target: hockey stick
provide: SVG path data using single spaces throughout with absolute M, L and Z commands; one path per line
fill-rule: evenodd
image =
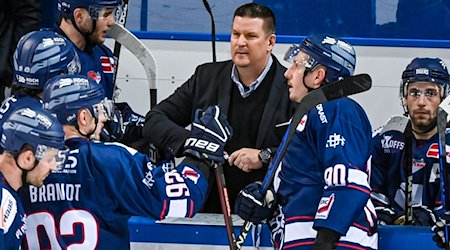
M 230 250 L 235 250 L 236 248 L 233 222 L 232 221 L 230 204 L 228 194 L 225 178 L 223 170 L 223 165 L 216 163 L 214 169 L 215 170 L 216 182 L 218 190 L 222 213 L 223 213 L 228 240 L 229 242 Z M 211 22 L 211 30 L 212 52 L 212 59 L 215 64 L 216 61 L 216 49 L 215 42 L 216 38 L 215 33 L 215 25 L 214 18 L 212 13 L 211 8 L 207 0 L 202 0 L 205 7 L 207 11 L 210 16 Z
M 133 53 L 142 65 L 145 71 L 147 76 L 150 93 L 150 109 L 156 105 L 157 92 L 156 85 L 156 65 L 155 60 L 152 54 L 148 48 L 134 35 L 120 24 L 117 23 L 109 30 L 108 35 L 110 36 L 126 48 L 132 53 Z
M 412 171 L 412 143 L 413 137 L 411 121 L 409 120 L 405 129 L 404 136 L 405 140 L 404 163 L 403 167 L 405 172 L 405 191 L 404 189 L 405 197 L 405 218 L 404 225 L 410 225 L 414 223 L 412 203 L 412 178 L 413 180 Z
M 214 64 L 216 61 L 216 49 L 215 42 L 216 38 L 215 29 L 215 23 L 211 8 L 207 0 L 203 0 L 203 3 L 206 9 L 210 16 L 211 22 L 211 32 L 212 50 L 212 57 Z
M 272 184 L 276 171 L 282 160 L 290 142 L 295 133 L 297 127 L 304 115 L 305 115 L 313 108 L 319 104 L 336 99 L 366 91 L 371 88 L 371 77 L 367 74 L 359 74 L 361 75 L 350 76 L 332 84 L 326 85 L 318 89 L 312 91 L 305 96 L 297 106 L 295 114 L 292 118 L 289 126 L 278 149 L 274 159 L 269 166 L 268 171 L 263 181 L 260 191 L 263 197 Z M 242 227 L 236 242 L 237 249 L 241 249 L 242 246 L 247 236 L 252 224 L 250 221 L 246 221 Z
M 122 4 L 119 6 L 117 18 L 116 23 L 125 27 L 127 17 L 128 13 L 128 6 L 129 0 L 122 0 Z M 115 69 L 114 73 L 113 78 L 114 87 L 116 87 L 116 81 L 118 72 L 119 60 L 121 48 L 121 44 L 116 40 L 114 44 L 113 52 L 113 56 L 115 61 Z
M 445 136 L 446 125 L 448 121 L 448 116 L 450 113 L 450 97 L 445 98 L 439 106 L 438 111 L 437 126 L 439 138 L 438 142 L 439 148 L 439 160 L 440 180 L 441 198 L 443 206 L 444 211 L 447 212 L 448 210 L 447 204 L 448 186 L 447 179 L 448 175 L 447 174 L 446 159 L 447 155 L 446 148 L 446 134 Z M 449 230 L 447 225 L 444 225 L 444 234 L 445 240 L 444 244 L 446 250 L 450 249 L 449 244 Z
M 224 176 L 222 164 L 216 163 L 214 165 L 215 172 L 218 191 L 221 205 L 222 212 L 224 216 L 225 226 L 227 230 L 227 235 L 229 243 L 230 249 L 231 250 L 236 250 L 236 246 L 235 239 L 234 230 L 232 221 L 230 205 L 228 195 L 227 189 Z

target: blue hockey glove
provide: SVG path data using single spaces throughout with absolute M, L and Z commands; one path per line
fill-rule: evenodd
M 120 141 L 122 138 L 124 134 L 124 130 L 123 119 L 120 111 L 113 105 L 113 106 L 109 108 L 113 109 L 111 110 L 106 111 L 112 116 L 105 122 L 104 127 L 101 133 L 101 141 L 110 142 Z
M 232 130 L 224 114 L 221 114 L 219 106 L 209 106 L 204 113 L 199 109 L 196 110 L 194 121 L 189 135 L 185 142 L 184 149 L 184 155 L 189 155 L 202 160 L 208 160 L 220 163 L 224 163 L 224 147 L 227 141 L 231 138 Z
M 243 220 L 250 221 L 255 224 L 259 224 L 266 219 L 270 218 L 274 215 L 274 211 L 276 207 L 276 197 L 273 188 L 268 189 L 264 197 L 260 192 L 261 185 L 259 182 L 255 182 L 248 185 L 241 190 L 236 200 L 235 205 L 235 213 L 239 215 Z
M 445 243 L 445 227 L 446 227 L 450 228 L 450 211 L 447 211 L 445 214 L 441 215 L 434 225 L 431 229 L 434 232 L 433 241 L 435 241 L 437 246 L 440 248 L 446 248 Z M 446 246 L 449 247 L 450 247 L 450 246 Z

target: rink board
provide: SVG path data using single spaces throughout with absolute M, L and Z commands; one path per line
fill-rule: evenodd
M 136 250 L 158 249 L 171 250 L 223 250 L 228 249 L 228 243 L 222 215 L 202 214 L 198 214 L 194 219 L 170 219 L 161 222 L 141 217 L 132 217 L 129 222 L 131 249 Z M 379 250 L 393 250 L 410 249 L 408 250 L 438 249 L 432 240 L 432 231 L 427 227 L 395 226 L 380 226 L 379 231 Z M 264 226 L 261 231 L 260 246 L 260 250 L 267 250 L 271 249 L 270 238 L 268 229 Z M 236 217 L 233 217 L 233 222 L 235 226 L 235 234 L 238 234 L 243 221 Z M 244 250 L 253 249 L 253 238 L 249 235 L 244 244 Z

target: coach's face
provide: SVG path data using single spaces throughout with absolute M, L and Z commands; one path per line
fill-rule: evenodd
M 237 66 L 238 70 L 242 68 L 251 68 L 262 72 L 268 60 L 275 42 L 275 34 L 267 34 L 264 29 L 264 20 L 260 18 L 243 17 L 237 16 L 233 19 L 233 24 L 231 38 L 231 56 L 234 63 Z

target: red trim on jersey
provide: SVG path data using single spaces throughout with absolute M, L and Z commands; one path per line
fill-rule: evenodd
M 305 220 L 309 221 L 315 218 L 313 217 L 315 216 L 292 216 L 294 217 L 289 217 L 285 219 L 285 222 L 288 222 L 298 220 L 303 220 L 301 221 Z
M 346 185 L 350 188 L 355 189 L 361 191 L 370 195 L 371 192 L 365 188 L 363 188 L 359 186 L 351 184 L 348 184 L 350 185 Z
M 160 214 L 160 220 L 163 220 L 165 216 L 167 208 L 167 200 L 163 200 L 163 207 Z

